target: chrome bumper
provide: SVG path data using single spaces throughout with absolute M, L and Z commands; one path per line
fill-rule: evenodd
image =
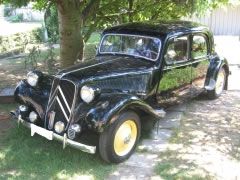
M 68 145 L 74 148 L 81 150 L 81 151 L 93 154 L 97 153 L 96 152 L 96 146 L 91 146 L 79 143 L 75 141 L 71 140 L 67 138 L 66 134 L 63 135 L 65 136 L 62 136 L 52 132 L 53 131 L 48 131 L 52 133 L 53 140 L 54 139 L 58 141 L 63 142 L 63 149 Z M 31 127 L 32 123 L 27 122 L 21 118 L 21 115 L 19 115 L 17 119 L 19 125 L 20 123 L 22 124 L 30 129 L 31 129 Z M 40 128 L 46 131 L 47 131 L 47 130 L 38 126 L 38 128 Z M 35 133 L 31 133 L 32 137 Z

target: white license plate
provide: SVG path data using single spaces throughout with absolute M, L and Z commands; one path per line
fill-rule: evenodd
M 44 137 L 49 140 L 53 140 L 53 132 L 51 131 L 49 131 L 45 129 L 40 127 L 33 124 L 31 124 L 31 136 L 32 136 L 36 133 Z

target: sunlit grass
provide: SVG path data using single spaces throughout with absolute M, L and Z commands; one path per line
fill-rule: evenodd
M 40 179 L 72 179 L 70 178 L 80 179 L 84 178 L 89 179 L 104 179 L 115 167 L 114 165 L 108 164 L 101 159 L 98 154 L 94 155 L 82 152 L 67 146 L 63 151 L 61 142 L 54 141 L 49 141 L 38 135 L 30 136 L 30 130 L 21 125 L 18 127 L 17 123 L 12 120 L 10 122 L 6 121 L 6 123 L 11 123 L 12 125 L 3 136 L 0 137 L 0 179 L 31 179 L 35 178 Z M 0 104 L 0 113 L 7 113 L 12 110 L 18 105 L 15 104 Z
M 63 150 L 61 143 L 54 141 L 49 141 L 37 135 L 33 137 L 30 136 L 30 131 L 24 127 L 20 126 L 19 129 L 15 124 L 14 128 L 10 129 L 3 141 L 4 146 L 0 150 L 0 178 L 7 179 L 7 178 L 20 179 L 24 179 L 29 178 L 30 173 L 32 178 L 37 177 L 41 179 L 47 179 L 51 178 L 56 179 L 62 178 L 64 179 L 76 177 L 88 177 L 96 179 L 102 179 L 106 176 L 113 170 L 114 166 L 107 164 L 101 160 L 98 155 L 92 155 L 73 149 L 69 147 Z
M 205 170 L 201 169 L 195 165 L 195 164 L 181 158 L 179 153 L 175 151 L 168 150 L 165 152 L 161 153 L 160 157 L 161 161 L 156 165 L 155 169 L 155 173 L 160 176 L 164 179 L 175 179 L 194 180 L 205 180 L 212 179 L 212 177 Z

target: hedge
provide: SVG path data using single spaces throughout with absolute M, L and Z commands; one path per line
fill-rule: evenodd
M 17 33 L 12 35 L 6 36 L 0 36 L 0 54 L 4 54 L 18 50 L 21 52 L 25 51 L 24 50 L 24 47 L 28 44 L 33 44 L 38 43 L 43 41 L 43 32 L 40 27 L 29 32 Z

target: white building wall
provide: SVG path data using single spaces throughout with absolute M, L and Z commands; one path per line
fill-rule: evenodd
M 199 22 L 203 24 L 208 26 L 212 31 L 214 34 L 215 35 L 235 35 L 240 36 L 240 5 L 234 7 L 232 6 L 227 6 L 229 7 L 222 8 L 215 10 L 211 13 L 199 18 L 195 17 L 189 19 L 189 20 Z

